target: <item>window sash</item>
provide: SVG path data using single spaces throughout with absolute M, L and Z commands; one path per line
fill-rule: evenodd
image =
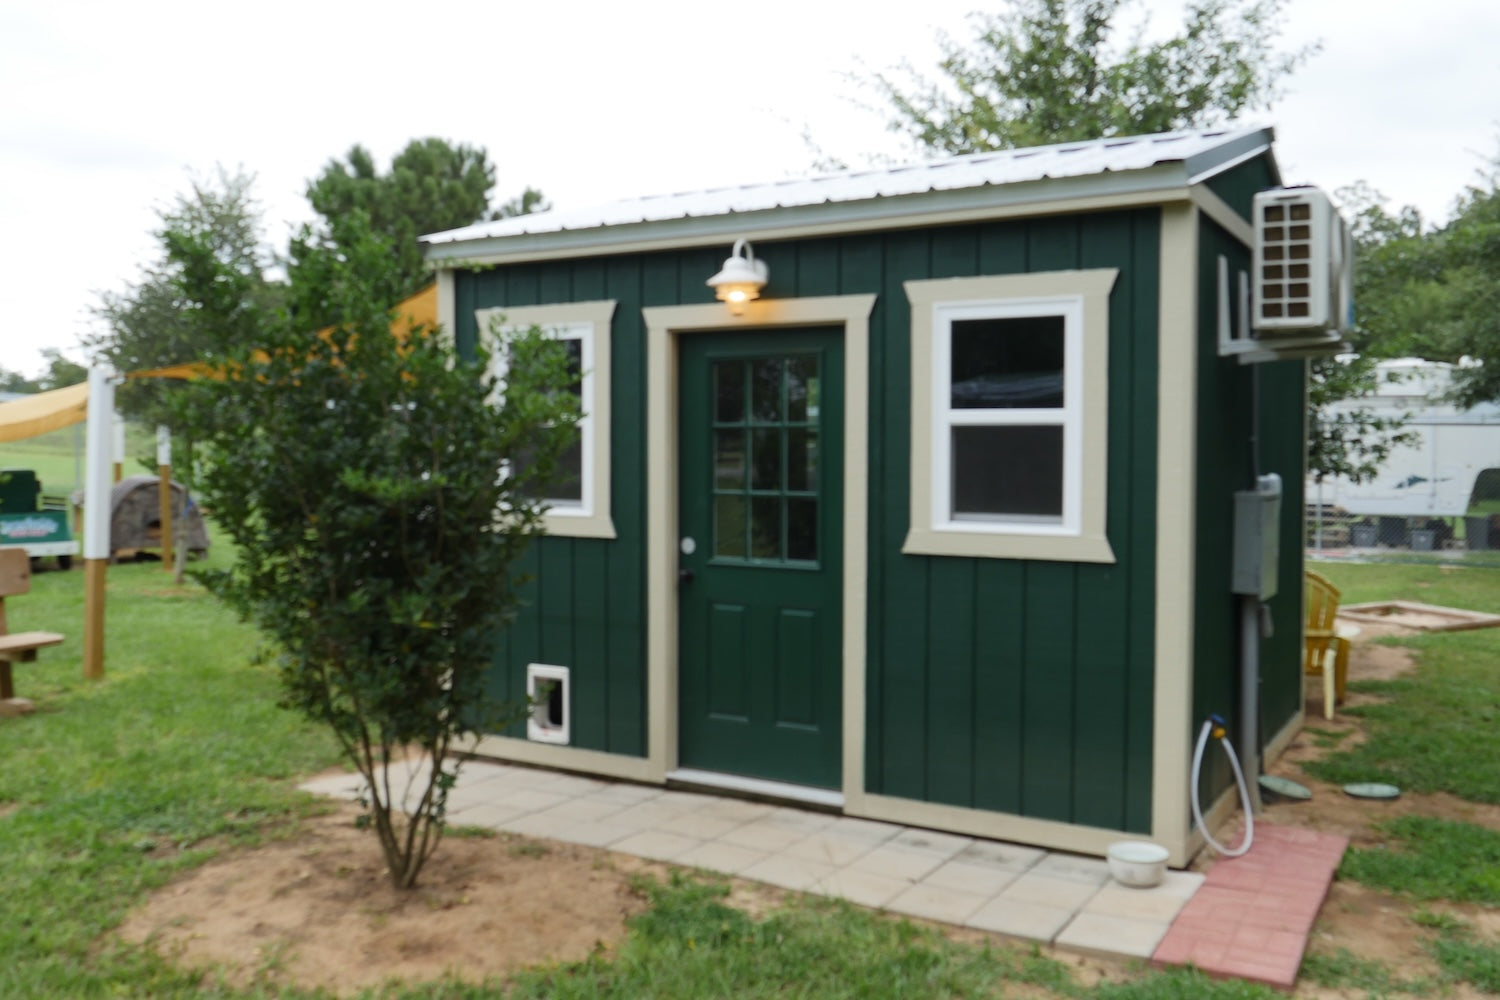
M 577 384 L 580 403 L 580 416 L 577 426 L 579 434 L 579 498 L 544 496 L 539 498 L 549 505 L 549 514 L 560 516 L 587 517 L 593 514 L 594 488 L 592 460 L 595 432 L 592 411 L 594 368 L 594 329 L 592 323 L 576 322 L 564 324 L 537 324 L 546 336 L 554 340 L 579 342 L 580 376 Z M 503 397 L 510 358 L 505 350 L 497 349 L 491 354 L 491 368 L 497 380 L 497 404 Z M 501 338 L 528 330 L 532 324 L 520 325 L 513 324 L 500 327 L 495 331 Z M 502 476 L 509 473 L 509 462 L 502 466 Z
M 932 395 L 933 413 L 930 444 L 932 458 L 931 493 L 932 530 L 1077 536 L 1081 530 L 1082 512 L 1083 370 L 1083 295 L 1069 295 L 934 304 L 933 311 Z M 1063 406 L 1039 408 L 973 408 L 952 406 L 952 355 L 954 323 L 969 320 L 1024 319 L 1054 316 L 1063 318 Z M 1010 512 L 961 512 L 954 509 L 954 482 L 953 429 L 968 426 L 1054 426 L 1062 428 L 1062 507 L 1055 517 Z
M 475 309 L 478 338 L 490 346 L 490 366 L 499 386 L 503 386 L 506 359 L 495 336 L 506 331 L 521 331 L 535 326 L 553 334 L 578 339 L 581 376 L 578 382 L 582 413 L 579 428 L 579 448 L 582 458 L 579 493 L 583 500 L 553 499 L 541 517 L 547 534 L 577 538 L 616 539 L 611 510 L 611 346 L 613 317 L 618 303 L 612 299 L 535 305 L 493 306 Z

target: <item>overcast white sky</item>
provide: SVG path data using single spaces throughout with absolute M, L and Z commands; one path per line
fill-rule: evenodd
M 0 5 L 0 291 L 9 317 L 0 335 L 0 366 L 34 375 L 41 367 L 40 348 L 52 346 L 84 361 L 76 341 L 101 290 L 122 290 L 153 252 L 154 212 L 186 188 L 190 173 L 242 165 L 257 176 L 269 243 L 284 248 L 288 227 L 311 215 L 302 196 L 307 179 L 356 142 L 371 148 L 382 165 L 411 138 L 433 135 L 486 147 L 497 168 L 496 201 L 537 186 L 558 206 L 584 206 L 616 198 L 775 179 L 806 172 L 815 155 L 801 139 L 804 126 L 825 151 L 857 164 L 865 154 L 902 151 L 877 114 L 859 109 L 860 90 L 847 76 L 909 60 L 922 69 L 934 64 L 937 29 L 963 38 L 975 0 L 927 0 L 880 5 L 832 0 L 780 0 L 727 4 L 657 0 L 639 4 L 451 0 L 438 4 L 265 0 L 249 5 L 144 0 L 134 3 L 55 2 Z M 1277 126 L 1279 159 L 1287 180 L 1337 188 L 1359 179 L 1440 222 L 1457 194 L 1500 147 L 1500 4 L 1492 0 L 1291 0 L 1286 36 L 1289 47 L 1321 38 L 1325 50 L 1293 78 L 1278 108 L 1251 120 Z M 1145 0 L 1160 31 L 1180 22 L 1181 0 Z

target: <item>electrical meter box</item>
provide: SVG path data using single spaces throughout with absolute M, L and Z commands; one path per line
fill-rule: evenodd
M 1276 595 L 1279 563 L 1279 526 L 1282 492 L 1281 478 L 1274 473 L 1258 477 L 1255 490 L 1235 491 L 1232 579 L 1232 592 L 1239 595 L 1254 596 L 1263 601 Z

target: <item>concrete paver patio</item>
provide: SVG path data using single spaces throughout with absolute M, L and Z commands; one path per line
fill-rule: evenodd
M 599 847 L 847 900 L 860 905 L 1102 955 L 1150 959 L 1177 915 L 1205 880 L 1201 874 L 1170 871 L 1161 887 L 1129 889 L 1112 882 L 1104 860 L 771 804 L 596 779 L 478 760 L 465 762 L 447 803 L 450 823 Z M 361 787 L 358 775 L 342 774 L 314 779 L 301 787 L 313 793 L 355 799 Z
M 1241 858 L 1217 860 L 1207 874 L 1168 872 L 1162 885 L 1145 890 L 1114 883 L 1103 860 L 786 806 L 612 781 L 479 760 L 465 761 L 447 804 L 451 823 L 587 845 L 847 900 L 859 905 L 1048 944 L 1080 953 L 1151 960 L 1158 965 L 1193 964 L 1211 975 L 1254 979 L 1286 989 L 1294 984 L 1309 933 L 1348 841 L 1341 837 L 1257 823 L 1254 848 Z M 356 774 L 320 776 L 300 787 L 317 794 L 356 799 L 363 781 Z M 412 792 L 425 785 L 425 762 L 406 771 Z

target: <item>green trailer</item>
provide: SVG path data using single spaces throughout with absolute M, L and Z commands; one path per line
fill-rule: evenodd
M 44 498 L 40 481 L 33 470 L 8 469 L 0 471 L 0 549 L 21 548 L 34 560 L 55 556 L 60 568 L 70 568 L 74 556 L 79 555 L 79 543 L 74 539 L 70 528 L 66 501 Z

